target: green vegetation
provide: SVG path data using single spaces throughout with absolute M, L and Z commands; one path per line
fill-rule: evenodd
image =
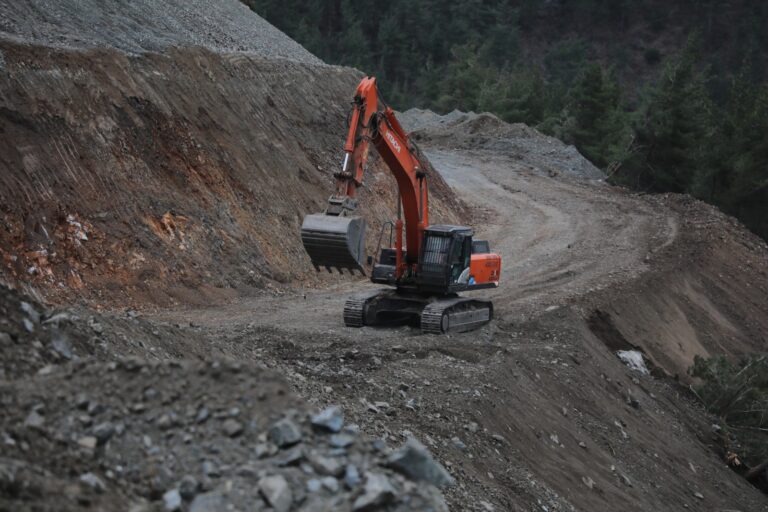
M 246 4 L 327 62 L 354 66 L 381 79 L 388 102 L 400 110 L 416 106 L 443 113 L 455 109 L 493 112 L 505 121 L 526 123 L 572 144 L 599 167 L 610 170 L 612 181 L 645 191 L 690 193 L 736 216 L 755 232 L 768 240 L 768 98 L 768 3 L 737 0 L 725 4 L 711 0 L 557 0 L 467 0 L 450 4 L 436 0 L 393 0 L 384 3 L 371 0 L 244 0 Z
M 753 357 L 735 364 L 722 357 L 706 359 L 697 356 L 690 371 L 691 375 L 701 380 L 701 384 L 696 387 L 696 391 L 708 410 L 720 418 L 723 437 L 727 454 L 733 453 L 751 468 L 758 469 L 768 463 L 768 356 Z

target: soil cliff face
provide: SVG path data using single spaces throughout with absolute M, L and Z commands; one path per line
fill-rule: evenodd
M 200 48 L 172 49 L 162 54 L 129 55 L 112 49 L 68 50 L 1 42 L 4 65 L 0 78 L 0 186 L 2 275 L 13 284 L 31 283 L 53 301 L 80 296 L 96 304 L 126 305 L 188 303 L 198 304 L 295 281 L 318 282 L 300 243 L 299 230 L 304 214 L 321 210 L 333 187 L 332 172 L 339 164 L 350 98 L 361 75 L 356 70 L 261 57 L 246 53 L 222 54 Z M 362 194 L 363 212 L 370 220 L 369 244 L 374 243 L 380 222 L 393 216 L 394 182 L 375 156 Z M 433 218 L 452 221 L 457 203 L 438 175 L 433 180 Z

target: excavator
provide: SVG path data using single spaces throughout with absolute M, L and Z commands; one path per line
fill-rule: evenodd
M 341 170 L 335 173 L 336 189 L 323 213 L 306 215 L 301 226 L 301 236 L 304 247 L 316 269 L 360 271 L 363 275 L 369 265 L 371 282 L 390 287 L 362 293 L 347 300 L 343 312 L 345 326 L 354 327 L 409 324 L 419 326 L 423 332 L 435 334 L 470 331 L 490 322 L 494 314 L 491 301 L 458 296 L 461 292 L 498 287 L 501 270 L 501 256 L 491 253 L 488 241 L 474 239 L 471 227 L 429 223 L 428 180 L 436 172 L 396 119 L 394 112 L 379 95 L 374 77 L 364 77 L 355 92 Z M 395 178 L 398 194 L 397 219 L 383 224 L 379 239 L 378 259 L 366 258 L 364 241 L 366 224 L 363 218 L 355 213 L 358 205 L 357 190 L 362 187 L 371 143 Z M 390 247 L 380 247 L 388 227 Z

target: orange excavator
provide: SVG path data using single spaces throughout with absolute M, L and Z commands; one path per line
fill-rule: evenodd
M 473 239 L 473 231 L 470 227 L 451 225 L 429 225 L 428 180 L 435 172 L 397 120 L 392 109 L 378 95 L 375 78 L 366 76 L 358 85 L 354 98 L 342 169 L 335 174 L 337 188 L 323 213 L 305 216 L 301 230 L 302 242 L 316 270 L 321 268 L 366 272 L 369 265 L 372 282 L 393 287 L 370 291 L 348 299 L 344 308 L 344 322 L 348 326 L 407 324 L 418 325 L 426 333 L 464 332 L 477 328 L 493 319 L 493 306 L 491 301 L 458 296 L 459 292 L 498 287 L 501 268 L 501 257 L 490 252 L 488 241 Z M 398 190 L 397 220 L 385 222 L 379 237 L 379 245 L 389 227 L 390 247 L 381 248 L 377 259 L 365 257 L 365 220 L 354 213 L 357 207 L 357 189 L 362 186 L 371 142 L 395 178 Z

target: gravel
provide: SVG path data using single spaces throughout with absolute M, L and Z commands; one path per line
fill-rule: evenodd
M 155 511 L 266 510 L 367 510 L 385 502 L 394 511 L 447 511 L 442 493 L 421 474 L 435 462 L 425 448 L 413 458 L 411 443 L 404 448 L 412 457 L 400 459 L 396 468 L 390 463 L 387 445 L 379 448 L 353 425 L 336 424 L 347 437 L 343 443 L 331 443 L 331 437 L 341 435 L 312 424 L 318 414 L 289 392 L 288 384 L 275 372 L 237 362 L 148 361 L 135 358 L 125 358 L 107 363 L 90 360 L 68 361 L 47 373 L 5 383 L 2 392 L 4 413 L 0 418 L 0 432 L 4 437 L 4 453 L 0 460 L 0 488 L 18 489 L 13 496 L 0 495 L 0 510 L 17 510 L 22 502 L 28 509 L 73 510 L 86 503 L 94 510 L 129 510 L 129 504 L 143 502 Z M 205 423 L 197 423 L 197 414 L 204 401 L 211 415 Z M 342 408 L 334 406 L 330 417 L 343 417 Z M 93 421 L 93 426 L 82 424 L 81 416 Z M 93 411 L 93 417 L 84 413 L 84 408 Z M 43 405 L 40 396 L 51 398 Z
M 320 60 L 237 0 L 135 0 L 128 2 L 121 0 L 25 0 L 18 2 L 0 2 L 0 38 L 46 46 L 69 48 L 85 48 L 104 47 L 115 48 L 130 53 L 159 52 L 173 46 L 202 46 L 218 52 L 243 52 L 273 59 L 285 59 L 306 64 L 323 64 Z
M 399 114 L 398 118 L 405 129 L 410 132 L 412 139 L 423 146 L 466 150 L 485 150 L 497 155 L 509 156 L 533 170 L 544 171 L 553 177 L 562 173 L 573 177 L 590 180 L 604 180 L 605 174 L 580 154 L 576 148 L 539 132 L 535 129 L 520 123 L 507 123 L 490 113 L 461 112 L 456 110 L 445 115 L 440 115 L 428 110 L 414 108 Z

